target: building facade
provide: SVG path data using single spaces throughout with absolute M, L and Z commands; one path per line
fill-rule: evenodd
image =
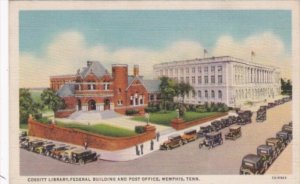
M 214 103 L 224 103 L 229 106 L 236 107 L 240 106 L 248 102 L 262 101 L 274 98 L 280 94 L 280 71 L 276 67 L 264 65 L 228 56 L 223 56 L 221 57 L 215 57 L 199 59 L 188 60 L 168 62 L 154 65 L 154 74 L 158 77 L 167 76 L 179 82 L 186 82 L 191 84 L 195 88 L 195 93 L 191 93 L 185 97 L 185 103 L 193 104 Z
M 134 109 L 143 112 L 148 103 L 155 103 L 157 99 L 152 96 L 157 97 L 158 88 L 159 84 L 159 80 L 144 80 L 142 76 L 139 73 L 139 66 L 135 64 L 133 71 L 133 75 L 128 75 L 128 66 L 125 64 L 113 64 L 111 73 L 108 72 L 100 62 L 92 61 L 88 61 L 87 66 L 81 69 L 78 69 L 75 75 L 50 76 L 50 85 L 52 89 L 56 91 L 59 96 L 64 99 L 65 105 L 65 109 L 62 109 L 57 112 L 56 116 L 61 117 L 66 117 L 77 111 L 99 111 L 112 110 L 124 114 L 129 109 Z

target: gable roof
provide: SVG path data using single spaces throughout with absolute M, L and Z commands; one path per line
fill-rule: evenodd
M 63 84 L 57 92 L 57 95 L 60 97 L 74 96 L 75 92 L 75 84 L 64 84 L 64 86 Z
M 104 75 L 109 74 L 105 67 L 99 62 L 97 61 L 87 61 L 87 67 L 84 67 L 80 73 L 81 77 L 84 78 L 92 72 L 94 74 L 99 78 L 103 76 Z
M 155 92 L 159 92 L 160 90 L 159 91 L 160 80 L 143 80 L 143 83 L 146 88 L 148 92 L 153 92 L 151 93 Z

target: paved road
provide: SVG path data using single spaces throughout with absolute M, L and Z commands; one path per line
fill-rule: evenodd
M 242 127 L 242 137 L 235 141 L 225 141 L 222 146 L 218 146 L 211 150 L 206 149 L 198 150 L 199 140 L 188 144 L 170 151 L 157 151 L 135 160 L 124 162 L 119 162 L 99 161 L 82 166 L 63 163 L 50 158 L 23 150 L 21 150 L 20 162 L 21 166 L 20 171 L 21 175 L 148 175 L 165 175 L 180 174 L 184 175 L 219 174 L 234 175 L 239 173 L 239 169 L 243 156 L 249 153 L 256 153 L 256 147 L 264 143 L 266 138 L 273 137 L 277 131 L 281 129 L 282 125 L 290 121 L 292 116 L 291 113 L 291 101 L 267 111 L 267 120 L 263 123 L 253 123 Z M 224 137 L 224 133 L 228 132 L 228 127 L 222 131 Z

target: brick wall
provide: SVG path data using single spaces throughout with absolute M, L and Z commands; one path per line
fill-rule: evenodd
M 73 144 L 83 146 L 86 141 L 89 147 L 94 148 L 105 150 L 111 150 L 109 151 L 119 150 L 131 147 L 144 142 L 155 138 L 155 130 L 156 130 L 154 126 L 145 126 L 146 132 L 142 134 L 134 135 L 136 136 L 118 138 L 105 136 L 91 133 L 74 129 L 59 127 L 55 125 L 49 125 L 40 123 L 30 117 L 28 121 L 29 135 L 32 136 L 39 137 Z
M 228 115 L 227 111 L 226 113 L 222 113 L 212 116 L 204 118 L 199 119 L 197 120 L 186 122 L 180 118 L 179 119 L 177 118 L 171 121 L 171 125 L 174 129 L 179 130 L 180 130 L 197 125 L 213 120 L 217 118 L 218 118 Z

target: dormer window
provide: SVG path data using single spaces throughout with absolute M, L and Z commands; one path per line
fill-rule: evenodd
M 110 88 L 110 84 L 108 83 L 104 83 L 103 87 L 105 91 L 106 90 L 109 90 Z

